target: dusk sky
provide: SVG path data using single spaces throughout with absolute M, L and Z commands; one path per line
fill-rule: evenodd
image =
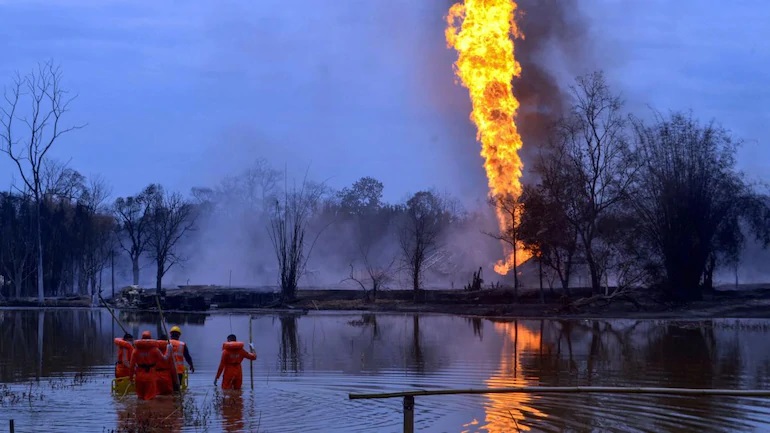
M 320 2 L 315 0 L 206 1 L 0 0 L 0 33 L 4 41 L 0 66 L 0 83 L 9 84 L 15 70 L 26 73 L 39 61 L 53 59 L 63 67 L 66 88 L 79 95 L 72 107 L 69 123 L 88 122 L 88 126 L 65 137 L 51 154 L 86 175 L 101 174 L 112 184 L 114 196 L 133 194 L 152 181 L 186 193 L 195 185 L 211 185 L 261 156 L 295 176 L 310 167 L 310 176 L 339 189 L 366 175 L 384 182 L 386 198 L 395 202 L 420 189 L 435 187 L 460 196 L 468 204 L 487 191 L 474 129 L 468 118 L 470 106 L 466 89 L 455 84 L 451 66 L 456 54 L 445 47 L 444 19 L 450 0 L 344 0 Z M 740 156 L 740 167 L 753 177 L 764 176 L 770 159 L 770 43 L 770 5 L 763 1 L 657 0 L 597 0 L 580 2 L 591 26 L 585 45 L 591 54 L 579 71 L 561 68 L 554 53 L 553 70 L 567 85 L 575 74 L 604 69 L 614 89 L 622 93 L 630 111 L 648 116 L 650 106 L 660 110 L 689 109 L 702 120 L 714 118 L 746 141 Z M 9 185 L 14 167 L 0 154 L 0 179 Z

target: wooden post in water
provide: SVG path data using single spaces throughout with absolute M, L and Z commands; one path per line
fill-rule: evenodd
M 404 416 L 403 433 L 414 433 L 414 396 L 408 395 L 404 396 L 403 405 L 404 412 Z
M 12 419 L 11 418 L 9 422 L 10 426 L 10 433 L 14 433 L 14 420 Z
M 252 329 L 252 317 L 253 316 L 249 315 L 249 341 L 253 346 Z M 250 360 L 250 377 L 251 387 L 252 391 L 254 389 L 253 372 L 253 360 Z

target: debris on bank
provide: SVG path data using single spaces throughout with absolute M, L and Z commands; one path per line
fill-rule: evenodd
M 71 295 L 73 296 L 51 297 L 46 297 L 42 304 L 39 301 L 37 297 L 17 298 L 0 298 L 0 307 L 33 307 L 56 308 L 90 307 L 94 304 L 89 296 L 79 295 Z
M 158 294 L 163 310 L 190 311 L 204 311 L 220 308 L 267 308 L 280 304 L 280 296 L 272 291 L 265 291 L 257 289 L 223 287 L 219 286 L 181 286 L 176 289 L 162 289 L 159 295 L 155 289 L 142 288 L 138 286 L 126 286 L 116 294 L 114 299 L 107 301 L 121 309 L 128 309 L 147 310 L 156 308 L 156 298 Z

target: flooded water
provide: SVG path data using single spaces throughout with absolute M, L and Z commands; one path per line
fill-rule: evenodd
M 222 342 L 230 332 L 248 341 L 248 315 L 179 315 L 166 317 L 170 325 L 179 324 L 197 367 L 181 403 L 170 396 L 139 403 L 135 396 L 116 397 L 109 394 L 116 354 L 111 339 L 123 335 L 106 310 L 0 310 L 0 431 L 7 431 L 8 419 L 14 418 L 17 432 L 53 431 L 308 432 L 398 432 L 402 426 L 401 399 L 349 401 L 347 393 L 370 393 L 408 390 L 526 386 L 636 386 L 767 389 L 770 384 L 770 320 L 716 320 L 693 322 L 622 320 L 523 320 L 502 322 L 441 315 L 322 313 L 253 316 L 253 339 L 259 356 L 253 365 L 254 391 L 250 389 L 248 360 L 244 362 L 244 391 L 225 394 L 213 385 Z M 770 431 L 770 399 L 754 398 L 627 395 L 555 395 L 496 394 L 416 397 L 415 430 L 429 432 L 584 432 L 597 431 L 660 432 L 713 432 Z M 120 314 L 134 336 L 145 330 L 158 331 L 157 315 Z

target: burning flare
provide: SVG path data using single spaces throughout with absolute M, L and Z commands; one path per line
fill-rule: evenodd
M 513 37 L 524 38 L 513 19 L 517 4 L 511 0 L 465 0 L 464 3 L 456 3 L 450 8 L 447 18 L 446 38 L 448 45 L 458 51 L 458 59 L 455 65 L 455 73 L 469 91 L 473 107 L 470 117 L 477 127 L 477 138 L 482 144 L 481 154 L 485 159 L 484 165 L 488 179 L 491 197 L 495 199 L 506 198 L 518 199 L 522 193 L 521 180 L 523 165 L 517 153 L 523 144 L 515 123 L 515 118 L 519 103 L 513 95 L 511 82 L 514 76 L 520 76 L 521 67 L 515 59 Z M 504 244 L 506 259 L 495 264 L 495 271 L 504 275 L 514 266 L 526 261 L 530 256 L 517 240 L 515 259 L 514 250 L 510 245 Z M 514 216 L 497 207 L 497 217 L 501 233 L 507 234 L 519 223 L 521 211 Z

